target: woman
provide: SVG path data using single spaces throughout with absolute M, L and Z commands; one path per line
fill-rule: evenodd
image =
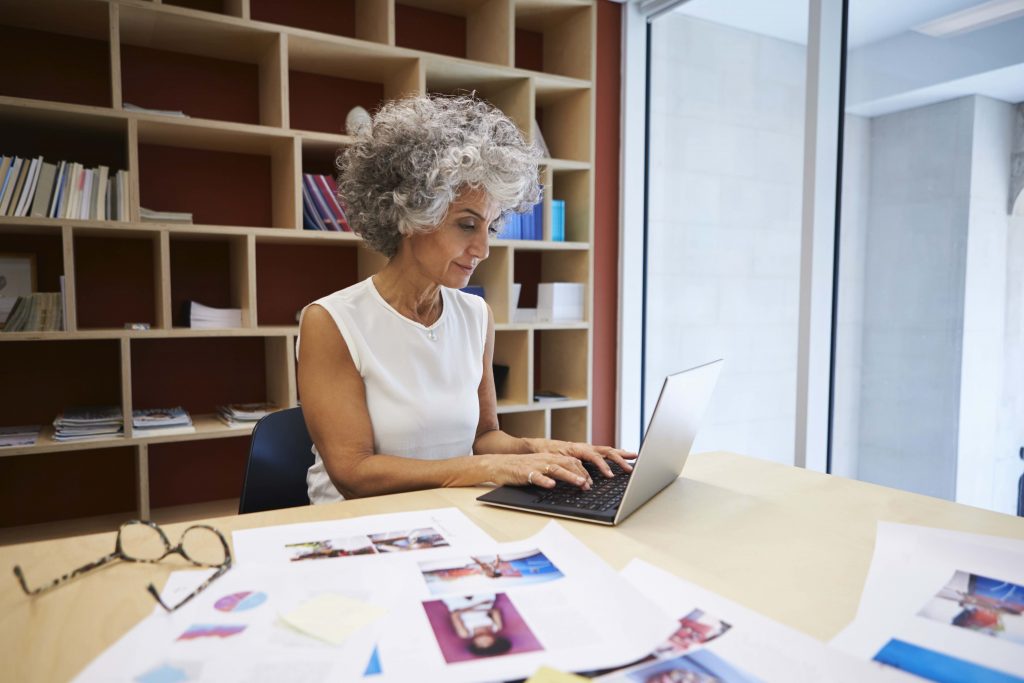
M 449 612 L 450 621 L 455 633 L 467 643 L 468 650 L 477 656 L 491 656 L 503 654 L 511 648 L 511 642 L 501 634 L 504 624 L 500 609 L 496 606 L 497 598 L 496 594 L 482 594 L 473 596 L 451 596 L 442 599 Z
M 315 445 L 316 459 L 306 478 L 312 503 L 446 486 L 468 486 L 487 482 L 552 488 L 559 479 L 587 490 L 592 482 L 580 461 L 593 461 L 605 476 L 612 476 L 606 458 L 629 470 L 629 454 L 615 449 L 561 441 L 512 437 L 499 429 L 492 369 L 495 322 L 484 299 L 460 292 L 489 251 L 489 238 L 496 234 L 503 213 L 526 210 L 539 200 L 538 154 L 508 117 L 489 105 L 470 97 L 414 97 L 387 103 L 339 159 L 339 193 L 347 205 L 350 224 L 366 243 L 389 259 L 385 267 L 373 277 L 314 302 L 304 310 L 300 326 L 298 379 L 305 418 Z

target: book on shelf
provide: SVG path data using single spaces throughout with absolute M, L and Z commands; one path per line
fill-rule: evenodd
M 101 406 L 99 407 L 73 407 L 67 409 L 54 420 L 54 439 L 58 441 L 68 441 L 115 437 L 123 435 L 123 416 L 120 406 Z
M 0 427 L 0 447 L 33 446 L 36 442 L 41 431 L 41 425 L 30 425 L 26 426 L 20 426 Z
M 310 174 L 302 174 L 303 216 L 303 229 L 348 232 L 352 231 L 343 207 L 336 195 L 336 184 L 330 176 Z
M 460 291 L 477 296 L 481 298 L 485 298 L 485 288 L 480 285 L 467 285 L 466 287 L 462 287 Z
M 266 402 L 231 404 L 218 407 L 218 415 L 222 422 L 231 427 L 251 426 L 267 415 L 278 410 L 279 406 Z
M 500 234 L 500 238 L 519 240 L 543 240 L 543 203 L 538 203 L 530 210 L 524 213 L 508 213 L 505 218 L 505 224 Z
M 196 431 L 190 414 L 180 406 L 171 408 L 134 409 L 132 415 L 133 435 L 142 437 L 149 436 L 192 433 Z
M 242 310 L 233 308 L 216 308 L 207 306 L 193 300 L 186 300 L 183 305 L 183 316 L 189 327 L 196 329 L 206 329 L 237 328 L 242 326 Z
M 552 402 L 565 401 L 569 400 L 569 397 L 560 393 L 548 390 L 539 390 L 534 392 L 534 402 Z
M 193 224 L 193 214 L 189 212 L 160 211 L 149 209 L 144 207 L 140 207 L 140 220 L 144 221 L 170 223 Z
M 4 320 L 3 332 L 26 332 L 59 331 L 64 329 L 65 313 L 63 309 L 63 297 L 61 293 L 35 293 L 18 297 Z
M 46 162 L 42 155 L 33 159 L 4 156 L 0 162 L 0 216 L 59 218 L 79 220 L 128 220 L 128 176 L 125 170 L 118 171 L 111 182 L 109 166 L 99 165 L 95 168 L 87 168 L 81 163 L 62 161 L 55 163 Z
M 565 242 L 565 200 L 552 199 L 551 236 L 551 241 Z
M 123 102 L 122 106 L 125 111 L 137 113 L 149 114 L 182 118 L 191 118 L 181 110 L 168 110 L 148 108 L 126 102 Z

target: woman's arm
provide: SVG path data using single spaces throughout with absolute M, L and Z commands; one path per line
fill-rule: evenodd
M 631 466 L 626 460 L 636 458 L 635 454 L 609 447 L 539 438 L 516 438 L 500 430 L 497 415 L 497 405 L 493 374 L 494 327 L 493 314 L 488 306 L 488 333 L 483 362 L 483 371 L 478 393 L 480 408 L 480 416 L 474 448 L 474 453 L 541 454 L 554 454 L 580 461 L 585 460 L 594 463 L 606 477 L 614 476 L 605 459 L 615 461 L 626 471 L 631 471 Z M 554 477 L 561 478 L 559 471 L 548 472 L 542 471 L 532 478 L 533 483 L 544 486 L 554 486 Z M 584 469 L 583 474 L 587 476 L 589 485 L 589 476 Z M 580 471 L 575 467 L 571 467 L 573 472 Z
M 375 453 L 372 425 L 367 407 L 364 383 L 356 368 L 345 342 L 329 313 L 319 305 L 311 305 L 302 316 L 298 379 L 305 421 L 332 483 L 347 498 L 352 498 L 440 487 L 473 485 L 485 482 L 526 484 L 530 472 L 558 468 L 560 478 L 578 483 L 581 474 L 570 474 L 572 458 L 555 454 L 511 456 L 466 456 L 427 461 Z

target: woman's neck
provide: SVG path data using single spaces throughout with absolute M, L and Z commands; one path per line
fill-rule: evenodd
M 400 252 L 379 272 L 373 276 L 373 282 L 378 292 L 390 306 L 401 314 L 426 326 L 430 326 L 439 318 L 442 311 L 442 299 L 439 285 L 421 274 L 414 265 L 406 263 Z

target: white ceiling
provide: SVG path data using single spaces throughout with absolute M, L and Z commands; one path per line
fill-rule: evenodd
M 690 0 L 675 10 L 680 13 L 800 44 L 806 44 L 809 0 Z M 897 35 L 925 22 L 975 5 L 982 4 L 983 0 L 850 0 L 850 27 L 848 41 L 850 47 L 854 48 L 873 43 Z

